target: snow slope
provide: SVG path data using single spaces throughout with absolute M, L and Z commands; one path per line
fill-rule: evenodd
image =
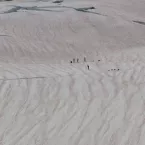
M 145 131 L 145 74 L 145 14 L 143 9 L 145 5 L 144 1 L 129 1 L 113 0 L 109 1 L 105 0 L 81 0 L 75 1 L 67 0 L 59 4 L 55 4 L 50 1 L 46 2 L 42 1 L 27 1 L 1 2 L 0 5 L 0 144 L 5 145 L 144 145 Z M 69 63 L 74 58 L 79 58 L 79 63 Z M 91 70 L 86 69 L 88 64 Z M 87 62 L 84 62 L 84 57 L 86 57 Z M 95 9 L 88 9 L 91 7 L 95 7 Z

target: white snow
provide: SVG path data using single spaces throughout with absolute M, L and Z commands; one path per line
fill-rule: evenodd
M 65 0 L 60 4 L 55 4 L 50 1 L 20 1 L 16 0 L 11 2 L 1 2 L 0 5 L 0 145 L 144 145 L 145 139 L 145 68 L 145 2 L 142 0 L 109 0 Z M 87 8 L 94 7 L 96 8 L 86 11 L 79 11 L 79 8 Z M 69 63 L 74 59 L 79 58 L 79 63 Z M 83 62 L 85 56 L 88 62 Z M 86 69 L 89 64 L 90 70 Z

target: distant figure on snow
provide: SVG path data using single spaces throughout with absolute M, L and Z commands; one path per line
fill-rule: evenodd
M 72 61 L 69 62 L 72 63 Z
M 75 58 L 73 58 L 73 63 L 75 63 Z
M 79 59 L 77 57 L 77 63 L 79 63 Z
M 84 57 L 84 62 L 86 62 L 86 57 Z
M 89 65 L 87 65 L 88 71 L 89 69 Z

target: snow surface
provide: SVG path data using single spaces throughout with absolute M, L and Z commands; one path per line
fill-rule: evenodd
M 48 1 L 25 1 L 16 0 L 9 2 L 1 2 L 0 5 L 0 145 L 144 145 L 145 141 L 145 0 L 66 0 L 59 4 Z M 80 62 L 70 63 L 74 58 Z M 86 69 L 89 64 L 90 70 Z M 83 61 L 86 56 L 86 62 Z

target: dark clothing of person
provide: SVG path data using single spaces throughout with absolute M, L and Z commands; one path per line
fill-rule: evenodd
M 87 65 L 88 71 L 89 69 L 89 65 Z

